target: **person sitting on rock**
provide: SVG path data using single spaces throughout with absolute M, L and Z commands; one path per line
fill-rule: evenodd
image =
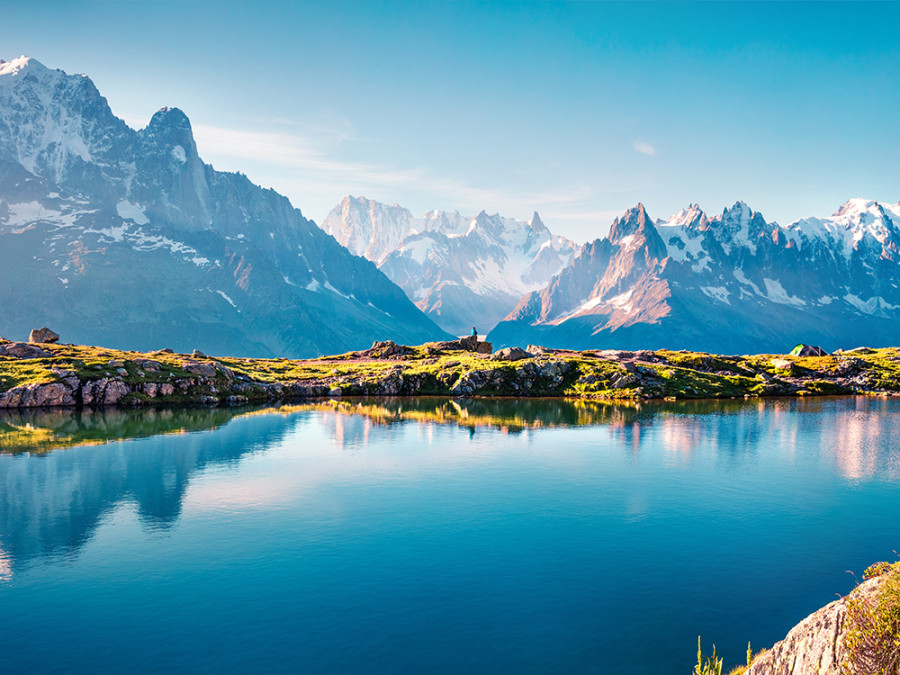
M 477 331 L 475 327 L 472 328 L 472 333 L 471 335 L 477 338 Z

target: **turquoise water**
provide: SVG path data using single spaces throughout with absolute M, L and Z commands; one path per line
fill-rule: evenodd
M 697 634 L 726 657 L 726 668 L 742 662 L 748 639 L 755 648 L 769 646 L 805 615 L 849 590 L 868 563 L 895 558 L 900 538 L 900 405 L 896 400 L 843 398 L 615 407 L 553 402 L 458 402 L 430 399 L 252 411 L 192 411 L 0 416 L 0 594 L 0 673 L 688 673 L 695 660 Z

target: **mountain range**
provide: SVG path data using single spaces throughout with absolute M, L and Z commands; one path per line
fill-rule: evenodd
M 842 205 L 830 218 L 805 218 L 784 227 L 768 221 L 741 201 L 711 217 L 694 204 L 667 220 L 653 221 L 641 203 L 614 221 L 608 235 L 583 245 L 566 268 L 559 272 L 548 285 L 523 297 L 516 308 L 489 334 L 496 346 L 543 344 L 580 349 L 599 348 L 637 349 L 666 347 L 724 353 L 784 352 L 800 342 L 819 344 L 827 349 L 896 344 L 900 335 L 900 205 L 853 199 Z
M 417 306 L 444 329 L 455 334 L 467 333 L 476 322 L 486 333 L 509 313 L 524 294 L 543 288 L 571 260 L 577 249 L 576 244 L 549 231 L 536 212 L 528 222 L 481 212 L 474 216 L 464 216 L 457 212 L 431 211 L 417 219 L 406 209 L 396 204 L 390 206 L 362 197 L 346 196 L 324 219 L 321 227 L 352 252 L 370 259 L 415 302 Z
M 0 67 L 0 336 L 21 340 L 32 328 L 49 325 L 67 341 L 146 350 L 163 347 L 235 355 L 305 357 L 364 348 L 377 339 L 411 343 L 445 339 L 478 326 L 497 347 L 533 344 L 573 348 L 681 348 L 725 353 L 785 351 L 801 340 L 828 348 L 897 344 L 900 313 L 900 206 L 853 198 L 827 218 L 805 218 L 783 227 L 741 202 L 712 216 L 693 204 L 667 220 L 653 220 L 640 203 L 615 220 L 606 236 L 580 246 L 551 232 L 536 213 L 527 221 L 493 215 L 432 211 L 417 219 L 406 208 L 348 196 L 317 226 L 275 191 L 256 186 L 243 174 L 217 171 L 200 159 L 188 117 L 176 108 L 162 107 L 144 128 L 136 131 L 115 115 L 89 78 L 46 68 L 34 59 L 21 57 Z
M 375 339 L 418 343 L 447 337 L 375 265 L 348 252 L 275 191 L 254 185 L 242 174 L 217 171 L 200 159 L 188 117 L 177 108 L 162 107 L 143 130 L 134 130 L 116 116 L 88 77 L 50 69 L 25 56 L 0 64 L 0 328 L 0 335 L 22 338 L 32 328 L 48 324 L 68 341 L 141 349 L 171 347 L 184 352 L 194 347 L 220 354 L 302 357 L 368 347 Z

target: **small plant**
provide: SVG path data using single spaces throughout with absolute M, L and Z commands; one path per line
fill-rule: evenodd
M 722 675 L 723 660 L 718 657 L 714 644 L 712 654 L 704 659 L 701 646 L 701 639 L 699 635 L 698 638 L 697 664 L 694 668 L 693 675 Z
M 868 567 L 864 573 L 866 579 L 886 577 L 877 593 L 865 595 L 858 593 L 849 598 L 847 604 L 847 622 L 849 628 L 843 640 L 848 653 L 842 670 L 849 675 L 895 675 L 900 672 L 900 562 L 894 563 L 881 562 Z

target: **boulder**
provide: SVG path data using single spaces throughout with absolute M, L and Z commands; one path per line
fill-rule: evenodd
M 491 354 L 493 352 L 492 343 L 488 342 L 476 342 L 475 353 L 487 354 Z
M 182 361 L 181 368 L 187 372 L 206 378 L 215 378 L 216 376 L 217 370 L 214 364 L 207 362 L 201 362 L 186 360 Z
M 20 385 L 0 394 L 0 408 L 45 407 L 72 406 L 76 404 L 72 383 L 73 379 L 77 385 L 77 378 L 70 378 L 64 381 L 49 383 Z
M 790 630 L 785 638 L 770 649 L 754 659 L 745 675 L 804 675 L 811 672 L 820 675 L 842 675 L 848 654 L 844 642 L 847 629 L 847 601 L 852 598 L 871 599 L 878 593 L 886 578 L 881 576 L 862 583 L 847 596 L 834 601 L 813 613 Z
M 445 351 L 459 351 L 463 349 L 463 347 L 458 339 L 453 341 L 444 341 L 426 344 L 425 349 L 428 354 Z
M 97 407 L 107 405 L 114 405 L 120 402 L 130 391 L 128 385 L 118 378 L 102 378 L 102 379 L 86 382 L 81 385 L 81 394 L 83 405 L 88 406 Z
M 387 358 L 404 356 L 415 351 L 409 346 L 397 344 L 389 340 L 387 341 L 375 341 L 372 346 L 367 350 L 360 352 L 360 356 L 372 358 Z
M 30 332 L 29 339 L 29 343 L 57 343 L 60 337 L 57 333 L 46 327 L 43 327 L 39 329 L 35 329 Z
M 196 359 L 206 359 L 208 358 L 206 354 L 205 355 L 202 351 L 195 349 L 194 349 L 192 353 L 192 357 Z
M 156 361 L 148 359 L 134 359 L 132 362 L 139 368 L 144 371 L 151 372 L 159 372 L 161 369 L 161 364 Z
M 499 350 L 490 357 L 492 360 L 515 361 L 528 358 L 532 358 L 534 355 L 518 347 L 512 347 L 508 348 L 504 348 Z
M 459 342 L 462 348 L 467 351 L 476 351 L 478 345 L 478 341 L 477 336 L 472 335 L 460 338 Z
M 51 357 L 50 353 L 33 344 L 17 342 L 0 344 L 0 356 L 6 356 L 19 359 L 29 359 Z
M 786 359 L 778 358 L 774 358 L 770 360 L 772 366 L 778 369 L 783 369 L 791 372 L 794 366 L 793 362 Z

